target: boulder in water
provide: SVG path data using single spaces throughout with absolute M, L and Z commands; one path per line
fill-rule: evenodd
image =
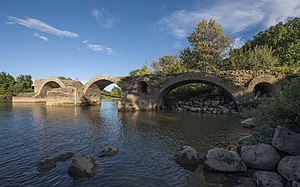
M 193 147 L 189 146 L 183 146 L 175 155 L 175 160 L 178 164 L 186 169 L 193 171 L 196 169 L 199 163 L 198 154 L 196 150 Z
M 95 159 L 90 156 L 79 156 L 81 157 L 76 157 L 72 162 L 70 168 L 69 166 L 68 172 L 69 176 L 73 177 L 74 179 L 87 178 L 93 177 L 97 173 L 100 168 Z

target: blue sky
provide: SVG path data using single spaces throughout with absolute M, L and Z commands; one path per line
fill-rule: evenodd
M 94 76 L 103 74 L 114 75 L 127 75 L 131 70 L 136 69 L 145 63 L 149 64 L 163 55 L 177 54 L 179 49 L 189 46 L 186 37 L 193 30 L 198 20 L 214 18 L 223 26 L 225 34 L 236 40 L 232 45 L 237 47 L 243 44 L 246 40 L 250 39 L 259 32 L 281 21 L 285 22 L 294 17 L 300 17 L 300 0 L 204 0 L 200 1 L 192 0 L 103 0 L 53 0 L 49 1 L 27 0 L 0 0 L 0 71 L 5 71 L 15 76 L 22 74 L 30 74 L 34 78 L 46 78 L 50 76 L 62 76 L 74 78 L 78 78 L 84 83 Z

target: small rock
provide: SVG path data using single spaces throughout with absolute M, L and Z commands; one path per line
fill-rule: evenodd
M 196 107 L 192 107 L 191 106 L 190 111 L 195 112 L 197 111 L 197 108 Z
M 292 187 L 300 187 L 300 181 L 296 182 L 298 181 L 293 181 L 292 183 Z
M 263 144 L 261 144 L 253 146 L 243 146 L 241 149 L 241 157 L 244 162 L 248 167 L 256 169 L 267 170 L 274 170 L 280 160 L 280 156 L 276 150 L 275 148 L 270 145 L 261 143 Z
M 278 126 L 275 131 L 272 141 L 272 145 L 279 150 L 293 155 L 300 155 L 300 150 L 299 146 L 300 138 L 300 134 L 294 132 L 289 130 L 288 128 L 280 126 Z
M 107 148 L 109 149 L 102 150 L 98 155 L 98 157 L 107 157 L 116 155 L 119 151 L 117 148 Z
M 179 152 L 175 154 L 175 160 L 178 164 L 186 169 L 193 171 L 196 169 L 199 163 L 198 154 L 196 150 L 193 147 L 189 146 L 183 146 L 179 151 Z
M 211 107 L 208 108 L 209 111 L 213 111 L 215 109 Z
M 279 174 L 280 174 L 286 179 L 291 182 L 294 181 L 300 181 L 300 155 L 298 156 L 286 156 L 279 162 L 278 166 L 278 170 Z
M 241 151 L 241 148 L 247 144 L 247 142 L 251 141 L 254 137 L 252 134 L 249 134 L 249 135 L 241 137 L 242 138 L 238 139 L 237 146 L 237 151 L 240 155 Z
M 254 128 L 256 125 L 256 119 L 254 118 L 249 118 L 241 122 L 241 126 L 243 127 L 250 128 Z
M 87 178 L 93 177 L 97 173 L 100 168 L 95 159 L 94 159 L 90 156 L 80 156 L 82 157 L 77 157 L 74 159 L 73 160 L 70 167 L 69 166 L 68 172 L 69 176 L 73 177 L 74 179 Z
M 66 152 L 64 153 L 59 155 L 54 158 L 55 161 L 65 161 L 71 158 L 74 154 L 73 152 Z
M 268 187 L 283 187 L 283 178 L 278 174 L 274 172 L 266 171 L 255 171 L 253 175 L 253 177 L 257 179 L 259 182 L 259 186 Z
M 56 162 L 55 159 L 47 159 L 39 162 L 37 168 L 38 166 L 38 171 L 43 172 L 48 171 L 52 169 L 56 166 Z
M 211 171 L 233 172 L 245 171 L 247 171 L 247 167 L 241 159 L 237 152 L 233 151 L 229 151 L 225 149 L 221 148 L 215 148 L 210 150 L 209 150 L 207 154 L 203 159 L 204 163 L 204 169 Z

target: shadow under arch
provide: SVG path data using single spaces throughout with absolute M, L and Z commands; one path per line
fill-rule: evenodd
M 274 76 L 268 75 L 262 75 L 252 79 L 248 85 L 247 90 L 248 93 L 253 93 L 257 94 L 259 92 L 262 94 L 260 95 L 265 95 L 268 97 L 274 96 L 275 94 L 279 93 L 282 88 L 282 86 L 278 80 Z
M 115 77 L 111 76 L 101 75 L 102 76 L 98 76 L 94 77 L 84 85 L 83 90 L 83 96 L 82 96 L 84 100 L 83 103 L 89 105 L 99 105 L 101 101 L 100 100 L 100 95 L 104 88 L 111 84 L 115 84 L 122 90 L 124 90 L 121 81 L 122 78 L 120 77 Z
M 243 91 L 237 87 L 234 83 L 225 79 L 217 77 L 215 74 L 202 72 L 193 72 L 191 73 L 185 73 L 169 79 L 161 88 L 157 98 L 157 104 L 158 108 L 161 108 L 164 104 L 165 99 L 168 94 L 174 89 L 180 86 L 191 83 L 201 83 L 218 87 L 219 88 L 225 92 L 235 103 L 235 104 L 237 108 L 237 102 L 239 99 L 240 95 Z
M 148 93 L 148 85 L 146 81 L 139 81 L 138 84 L 138 91 L 141 93 Z
M 37 92 L 36 96 L 40 98 L 42 98 L 46 97 L 48 91 L 49 91 L 53 89 L 62 87 L 66 87 L 66 86 L 63 81 L 62 81 L 58 78 L 47 78 L 49 79 L 45 79 L 45 80 L 41 85 L 38 91 Z

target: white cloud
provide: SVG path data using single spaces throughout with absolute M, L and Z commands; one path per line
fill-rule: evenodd
M 196 24 L 199 20 L 212 18 L 216 19 L 218 23 L 220 23 L 228 34 L 232 34 L 242 32 L 254 27 L 255 26 L 259 26 L 265 29 L 279 22 L 280 21 L 285 22 L 292 17 L 300 17 L 300 1 L 290 0 L 275 0 L 247 1 L 227 0 L 229 1 L 219 1 L 218 5 L 204 9 L 199 6 L 199 8 L 193 6 L 193 10 L 179 10 L 171 13 L 161 18 L 156 24 L 159 31 L 170 33 L 177 39 L 182 39 L 187 37 L 188 33 L 192 31 Z
M 37 34 L 39 33 L 35 33 L 32 35 L 44 41 L 48 41 L 47 42 L 49 41 L 47 37 Z
M 233 42 L 231 43 L 231 47 L 235 48 L 233 49 L 238 49 L 242 47 L 244 45 L 245 41 L 245 40 L 240 37 L 236 37 L 238 38 L 235 38 Z
M 98 53 L 104 52 L 105 53 L 108 55 L 114 55 L 116 54 L 113 50 L 112 48 L 103 46 L 103 45 L 89 43 L 89 41 L 88 40 L 84 40 L 83 42 L 86 46 L 86 48 L 90 51 Z
M 92 14 L 93 16 L 97 21 L 100 25 L 101 26 L 108 29 L 112 29 L 113 28 L 115 23 L 119 21 L 118 17 L 115 15 L 110 14 L 107 10 L 103 9 L 100 10 L 96 9 L 92 9 Z
M 85 44 L 89 42 L 89 39 L 87 39 L 82 42 L 83 43 Z
M 28 28 L 29 28 L 42 32 L 55 35 L 61 37 L 77 38 L 79 37 L 77 33 L 69 32 L 71 31 L 62 30 L 58 29 L 43 22 L 37 19 L 30 18 L 22 19 L 15 17 L 9 16 L 8 18 L 9 22 L 6 23 L 9 24 L 17 24 L 22 25 Z

